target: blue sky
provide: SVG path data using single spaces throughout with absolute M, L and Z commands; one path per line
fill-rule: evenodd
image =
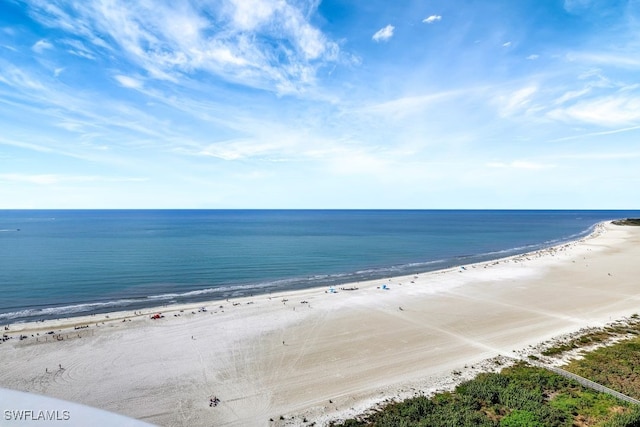
M 422 1 L 182 0 L 1 1 L 0 6 L 0 208 L 528 208 L 635 209 L 640 198 L 640 0 L 426 0 Z

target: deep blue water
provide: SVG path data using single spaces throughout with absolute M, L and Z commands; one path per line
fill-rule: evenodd
M 282 289 L 321 286 L 401 274 L 427 271 L 530 251 L 585 235 L 599 221 L 640 215 L 640 211 L 435 211 L 231 210 L 0 210 L 0 322 L 42 319 L 159 305 L 171 302 L 204 301 Z

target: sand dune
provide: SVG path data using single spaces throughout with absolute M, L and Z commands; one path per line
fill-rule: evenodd
M 437 272 L 345 285 L 359 289 L 327 293 L 325 288 L 273 294 L 205 304 L 207 311 L 198 310 L 204 305 L 159 307 L 165 318 L 150 320 L 151 309 L 137 314 L 127 312 L 10 326 L 8 336 L 29 336 L 21 341 L 15 338 L 0 344 L 0 387 L 40 393 L 105 409 L 160 425 L 223 425 L 227 426 L 304 424 L 303 419 L 320 424 L 361 411 L 387 398 L 437 390 L 456 380 L 453 371 L 485 367 L 486 360 L 500 355 L 514 357 L 529 346 L 588 326 L 597 326 L 640 311 L 640 227 L 625 227 L 606 224 L 584 240 L 516 257 Z M 218 406 L 209 406 L 213 396 L 220 399 Z M 73 329 L 84 324 L 89 328 Z

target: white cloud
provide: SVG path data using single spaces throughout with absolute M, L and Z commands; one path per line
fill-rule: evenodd
M 52 49 L 54 47 L 53 46 L 49 41 L 42 39 L 38 41 L 32 46 L 32 50 L 38 53 L 42 53 L 44 51 L 48 49 Z
M 621 133 L 633 131 L 640 129 L 640 126 L 634 126 L 605 131 L 586 133 L 588 134 L 581 134 L 558 138 L 551 140 L 553 142 L 563 141 L 577 139 L 582 139 L 590 137 L 605 136 Z M 626 153 L 619 155 L 609 153 L 607 156 L 618 156 L 614 158 L 619 158 L 638 157 L 638 154 L 633 154 Z
M 267 23 L 276 12 L 276 10 L 284 5 L 272 1 L 262 0 L 231 0 L 232 13 L 234 22 L 240 30 L 254 30 L 258 27 Z
M 64 45 L 68 46 L 67 52 L 74 55 L 88 59 L 95 60 L 96 58 L 95 54 L 83 43 L 81 41 L 73 39 L 66 39 L 61 41 Z
M 377 42 L 383 41 L 387 41 L 388 40 L 393 36 L 395 27 L 391 25 L 387 25 L 387 26 L 381 29 L 375 33 L 372 37 L 373 40 Z
M 21 141 L 10 140 L 5 138 L 0 137 L 0 144 L 35 151 L 43 153 L 50 153 L 54 151 L 52 148 L 42 145 Z
M 502 116 L 510 116 L 527 109 L 531 104 L 533 95 L 539 90 L 536 86 L 528 86 L 505 95 L 499 96 L 495 99 L 499 105 L 499 109 Z
M 618 54 L 606 52 L 572 52 L 566 55 L 566 59 L 571 62 L 580 62 L 590 64 L 599 64 L 607 66 L 613 66 L 630 69 L 636 69 L 640 68 L 640 60 L 634 52 L 630 52 L 627 54 Z
M 36 91 L 45 89 L 46 85 L 42 84 L 39 79 L 27 72 L 10 64 L 7 64 L 0 61 L 0 81 L 19 90 L 36 90 Z
M 509 47 L 513 44 L 511 43 L 513 42 L 509 41 L 502 44 L 504 45 L 501 46 L 505 47 Z
M 567 102 L 584 96 L 588 94 L 592 91 L 589 87 L 584 89 L 578 90 L 565 92 L 564 94 L 554 101 L 554 104 L 559 105 L 563 104 Z
M 535 60 L 539 59 L 539 55 L 537 54 L 532 54 L 528 56 L 527 55 L 526 59 L 531 60 Z
M 422 20 L 423 23 L 431 24 L 435 22 L 439 21 L 443 18 L 439 15 L 432 15 Z
M 399 118 L 416 114 L 423 114 L 426 108 L 436 105 L 440 102 L 463 97 L 468 97 L 484 89 L 480 88 L 463 88 L 450 91 L 446 91 L 415 96 L 408 96 L 381 103 L 369 105 L 358 111 L 365 114 L 373 114 L 395 118 Z
M 133 78 L 128 76 L 120 75 L 115 75 L 114 77 L 118 82 L 121 86 L 128 88 L 134 89 L 138 89 L 142 88 L 143 84 L 139 79 Z
M 298 92 L 313 83 L 318 69 L 328 63 L 338 60 L 340 52 L 338 44 L 330 40 L 310 22 L 311 11 L 318 6 L 315 1 L 306 6 L 275 0 L 223 0 L 219 2 L 144 2 L 117 0 L 106 2 L 88 2 L 75 4 L 73 8 L 63 3 L 49 7 L 49 2 L 35 0 L 31 6 L 34 14 L 45 25 L 61 28 L 70 34 L 66 44 L 74 47 L 69 53 L 90 58 L 95 57 L 98 48 L 121 52 L 153 78 L 174 81 L 199 71 L 211 73 L 231 82 L 253 87 L 281 92 Z M 94 43 L 90 50 L 77 42 L 75 37 L 82 37 Z
M 556 109 L 549 112 L 548 116 L 554 119 L 567 122 L 575 122 L 575 121 L 602 126 L 617 126 L 632 125 L 640 121 L 640 97 L 625 94 L 625 95 L 610 96 L 581 101 L 576 103 L 569 107 L 562 109 Z

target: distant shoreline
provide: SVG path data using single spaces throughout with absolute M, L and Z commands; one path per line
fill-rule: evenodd
M 627 219 L 615 220 L 611 222 L 616 225 L 631 226 L 640 226 L 640 218 L 625 218 Z

